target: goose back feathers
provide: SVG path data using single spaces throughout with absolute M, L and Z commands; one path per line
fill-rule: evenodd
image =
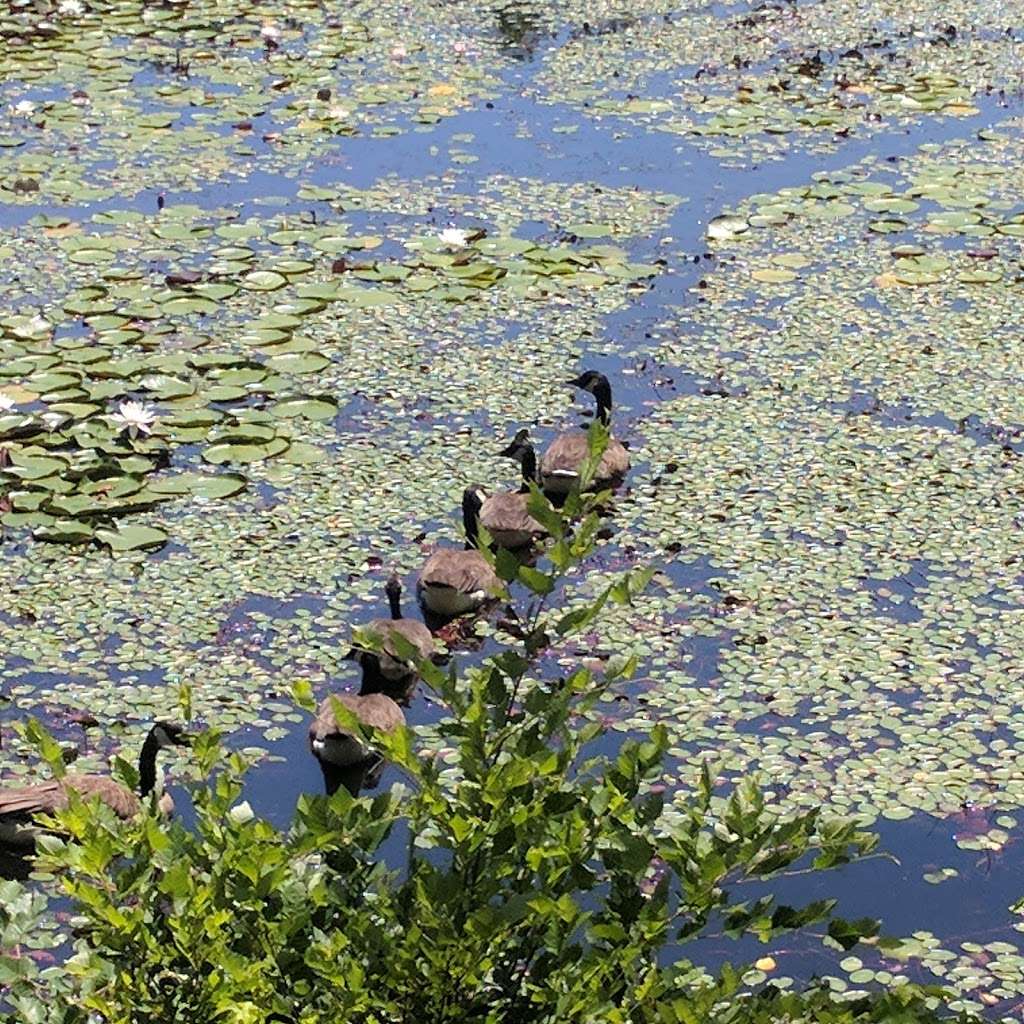
M 396 702 L 383 693 L 362 693 L 358 695 L 345 693 L 326 698 L 318 707 L 316 715 L 308 728 L 310 751 L 317 759 L 323 773 L 327 794 L 331 795 L 343 784 L 353 796 L 357 796 L 368 775 L 383 764 L 383 758 L 360 737 L 336 720 L 333 701 L 336 700 L 349 709 L 364 725 L 389 734 L 405 725 L 405 716 Z
M 563 433 L 553 440 L 544 454 L 540 466 L 541 485 L 545 492 L 551 494 L 566 494 L 578 484 L 580 471 L 588 453 L 588 433 L 582 430 L 574 429 Z M 629 455 L 622 443 L 610 437 L 607 446 L 597 467 L 591 487 L 597 490 L 620 483 L 630 467 Z M 596 418 L 607 426 L 611 423 L 612 396 L 610 384 L 605 376 L 595 371 L 587 371 L 567 383 L 588 392 L 594 396 L 596 404 Z
M 69 773 L 61 779 L 52 779 L 30 785 L 0 788 L 0 845 L 31 848 L 39 831 L 34 822 L 35 815 L 63 810 L 69 805 L 71 791 L 84 800 L 96 798 L 109 807 L 119 818 L 127 820 L 140 812 L 143 800 L 156 786 L 156 757 L 159 750 L 172 746 L 188 745 L 188 739 L 181 727 L 171 723 L 156 723 L 147 735 L 139 760 L 140 793 L 135 793 L 112 778 L 103 775 Z M 162 793 L 158 801 L 158 808 L 165 816 L 173 812 L 173 801 L 169 793 Z
M 401 583 L 397 575 L 391 575 L 386 587 L 392 617 L 388 619 L 379 618 L 372 620 L 364 627 L 367 631 L 380 637 L 381 647 L 379 651 L 369 651 L 354 647 L 351 656 L 360 663 L 363 670 L 363 692 L 382 692 L 404 704 L 408 704 L 414 690 L 418 674 L 415 662 L 404 656 L 399 650 L 396 638 L 400 638 L 413 647 L 419 659 L 429 659 L 435 652 L 433 635 L 424 623 L 414 619 L 404 618 L 401 613 Z
M 510 445 L 497 454 L 501 456 L 511 458 L 520 463 L 522 483 L 518 492 L 500 492 L 487 496 L 482 503 L 479 514 L 480 522 L 488 531 L 496 545 L 511 549 L 521 548 L 531 544 L 548 531 L 529 514 L 527 506 L 530 492 L 530 484 L 536 481 L 537 463 L 535 451 L 526 430 L 520 430 Z
M 482 488 L 470 487 L 465 490 L 463 497 L 463 518 L 467 541 L 466 550 L 439 549 L 428 558 L 421 569 L 418 582 L 418 595 L 424 607 L 440 616 L 452 617 L 474 610 L 504 589 L 504 585 L 484 556 L 477 548 L 479 515 L 483 503 Z

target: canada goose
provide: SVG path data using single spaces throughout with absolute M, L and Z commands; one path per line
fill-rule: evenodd
M 424 607 L 439 616 L 451 618 L 476 609 L 491 597 L 503 591 L 504 585 L 481 552 L 477 549 L 479 516 L 483 501 L 483 489 L 475 486 L 464 490 L 462 506 L 464 528 L 467 540 L 465 550 L 443 549 L 434 552 L 423 565 L 418 579 L 418 596 Z
M 347 708 L 365 725 L 390 734 L 405 725 L 405 716 L 398 704 L 384 693 L 361 693 L 357 695 L 345 693 L 326 698 L 318 707 L 316 716 L 309 726 L 309 741 L 311 753 L 317 758 L 323 773 L 327 794 L 332 795 L 342 784 L 356 797 L 367 776 L 383 763 L 382 757 L 349 729 L 339 724 L 335 716 L 333 700 L 337 700 Z
M 32 822 L 35 814 L 52 812 L 67 807 L 71 790 L 86 800 L 96 797 L 124 820 L 133 817 L 141 810 L 142 802 L 157 786 L 156 758 L 159 751 L 174 746 L 188 746 L 190 741 L 181 726 L 167 722 L 157 722 L 151 728 L 143 744 L 138 764 L 139 776 L 139 790 L 138 795 L 108 776 L 95 774 L 68 774 L 61 778 L 26 786 L 0 789 L 0 846 L 31 848 L 40 829 Z M 173 812 L 173 801 L 169 793 L 162 793 L 158 801 L 158 809 L 166 816 Z
M 364 627 L 366 631 L 381 636 L 382 645 L 379 651 L 370 651 L 354 646 L 350 655 L 363 669 L 363 693 L 382 692 L 404 705 L 408 705 L 414 691 L 418 673 L 415 663 L 403 657 L 395 647 L 394 637 L 400 636 L 412 646 L 421 659 L 431 658 L 435 650 L 433 635 L 425 624 L 414 619 L 404 618 L 401 611 L 402 584 L 397 574 L 392 574 L 386 583 L 385 590 L 389 600 L 391 619 L 374 619 Z
M 552 441 L 543 456 L 540 469 L 541 482 L 544 492 L 552 494 L 567 494 L 578 481 L 580 470 L 588 454 L 588 433 L 578 429 L 564 432 Z M 618 483 L 624 477 L 630 466 L 628 454 L 621 442 L 610 438 L 598 465 L 591 487 L 597 489 Z M 591 370 L 566 383 L 592 394 L 596 401 L 596 418 L 610 428 L 612 401 L 611 387 L 607 378 L 599 372 Z
M 510 549 L 525 547 L 547 532 L 544 527 L 531 516 L 527 509 L 531 483 L 536 481 L 537 466 L 536 455 L 526 430 L 520 430 L 510 445 L 497 454 L 514 459 L 521 464 L 522 484 L 518 492 L 500 492 L 487 496 L 482 503 L 479 514 L 480 523 L 485 527 L 498 546 Z

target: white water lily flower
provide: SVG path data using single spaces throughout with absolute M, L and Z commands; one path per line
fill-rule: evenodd
M 58 14 L 68 16 L 78 16 L 84 14 L 85 10 L 84 4 L 79 0 L 61 0 L 58 6 Z
M 280 28 L 273 24 L 267 24 L 263 25 L 260 31 L 260 36 L 266 41 L 275 43 L 279 42 L 282 37 L 282 32 Z
M 0 391 L 0 414 L 14 409 L 17 403 L 8 395 Z
M 37 314 L 24 324 L 24 329 L 34 335 L 37 335 L 51 330 L 52 326 L 48 320 L 40 314 Z
M 471 233 L 465 230 L 449 227 L 438 234 L 438 239 L 446 245 L 453 246 L 465 246 Z
M 52 432 L 58 429 L 71 419 L 68 415 L 57 412 L 46 412 L 41 415 L 41 419 L 47 431 Z
M 107 418 L 122 430 L 127 430 L 130 436 L 134 438 L 140 432 L 148 435 L 157 418 L 155 409 L 148 407 L 140 402 L 128 401 L 120 404 L 118 411 Z
M 402 44 L 397 44 L 390 50 L 390 55 L 392 59 L 399 60 L 404 59 L 408 54 L 406 46 Z
M 36 104 L 28 100 L 24 100 L 10 107 L 10 111 L 14 116 L 21 117 L 30 117 L 36 112 Z

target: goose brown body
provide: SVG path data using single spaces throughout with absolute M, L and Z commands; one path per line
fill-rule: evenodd
M 34 815 L 65 809 L 69 803 L 69 792 L 73 791 L 86 800 L 96 797 L 110 808 L 122 819 L 132 818 L 141 808 L 141 799 L 125 786 L 108 777 L 97 775 L 70 774 L 59 780 L 55 779 L 22 787 L 6 788 L 0 792 L 0 821 L 6 823 L 22 820 L 27 823 Z
M 527 508 L 528 494 L 512 492 L 504 492 L 488 496 L 483 503 L 480 515 L 480 520 L 498 546 L 512 549 L 524 547 L 532 543 L 537 538 L 546 534 L 545 528 L 530 515 Z
M 544 527 L 529 514 L 528 507 L 530 483 L 535 482 L 537 469 L 535 452 L 528 439 L 527 431 L 522 430 L 516 436 L 512 443 L 499 454 L 520 461 L 522 473 L 522 482 L 519 492 L 500 492 L 490 495 L 483 500 L 479 514 L 479 521 L 487 530 L 496 545 L 510 549 L 526 547 L 547 533 Z
M 398 652 L 395 638 L 400 637 L 413 647 L 420 658 L 430 658 L 435 649 L 433 636 L 423 623 L 413 619 L 373 619 L 366 626 L 367 631 L 381 635 L 383 642 L 378 657 L 381 675 L 387 680 L 400 681 L 417 674 L 414 666 Z
M 155 762 L 158 750 L 173 745 L 187 745 L 188 741 L 180 727 L 166 723 L 156 723 L 144 743 L 139 762 L 141 796 L 112 778 L 103 775 L 70 773 L 59 779 L 52 779 L 34 784 L 0 789 L 0 845 L 31 848 L 40 829 L 34 823 L 35 816 L 65 809 L 69 804 L 71 791 L 84 800 L 98 799 L 123 820 L 131 819 L 141 810 L 142 800 L 154 788 L 156 772 Z M 158 809 L 166 816 L 173 812 L 173 801 L 169 794 L 163 792 L 158 801 Z
M 386 733 L 391 733 L 405 725 L 405 716 L 396 702 L 383 693 L 368 693 L 352 694 L 345 693 L 327 697 L 320 704 L 308 732 L 311 753 L 317 758 L 323 773 L 327 794 L 332 794 L 343 784 L 353 796 L 358 794 L 368 775 L 383 762 L 381 756 L 359 736 L 337 721 L 334 708 L 335 699 L 350 710 L 362 724 Z
M 317 713 L 309 727 L 310 750 L 320 761 L 326 761 L 339 767 L 347 767 L 376 756 L 363 740 L 337 721 L 334 710 L 335 699 L 349 710 L 365 725 L 386 733 L 392 732 L 405 725 L 405 714 L 392 698 L 380 693 L 358 694 L 343 693 L 325 698 L 317 708 Z
M 542 486 L 546 493 L 567 494 L 578 481 L 581 468 L 588 454 L 588 434 L 581 430 L 573 430 L 562 434 L 555 438 L 543 455 L 540 470 Z M 620 441 L 610 439 L 596 470 L 591 488 L 598 489 L 620 482 L 630 468 L 629 455 Z
M 420 571 L 417 588 L 420 600 L 427 609 L 441 616 L 452 617 L 475 609 L 504 590 L 504 585 L 482 553 L 476 549 L 479 515 L 483 502 L 482 489 L 470 486 L 463 494 L 463 516 L 468 546 L 465 550 L 451 549 L 440 549 L 431 554 Z
M 363 692 L 382 692 L 403 704 L 409 704 L 419 675 L 416 663 L 399 650 L 398 637 L 413 648 L 415 659 L 429 659 L 435 652 L 434 636 L 423 622 L 403 617 L 401 613 L 401 582 L 395 574 L 389 579 L 386 588 L 391 608 L 391 619 L 378 618 L 369 622 L 362 628 L 380 638 L 380 649 L 375 651 L 363 650 L 356 646 L 352 655 L 360 664 L 363 670 Z

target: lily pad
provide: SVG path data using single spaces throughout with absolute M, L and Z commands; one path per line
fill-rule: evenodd
M 337 403 L 328 396 L 299 396 L 278 401 L 272 408 L 272 412 L 276 415 L 284 418 L 299 417 L 315 421 L 325 421 L 333 418 L 337 412 Z
M 99 542 L 111 548 L 112 551 L 119 553 L 158 548 L 167 542 L 168 536 L 163 530 L 142 525 L 119 524 L 116 529 L 99 528 L 94 534 Z

